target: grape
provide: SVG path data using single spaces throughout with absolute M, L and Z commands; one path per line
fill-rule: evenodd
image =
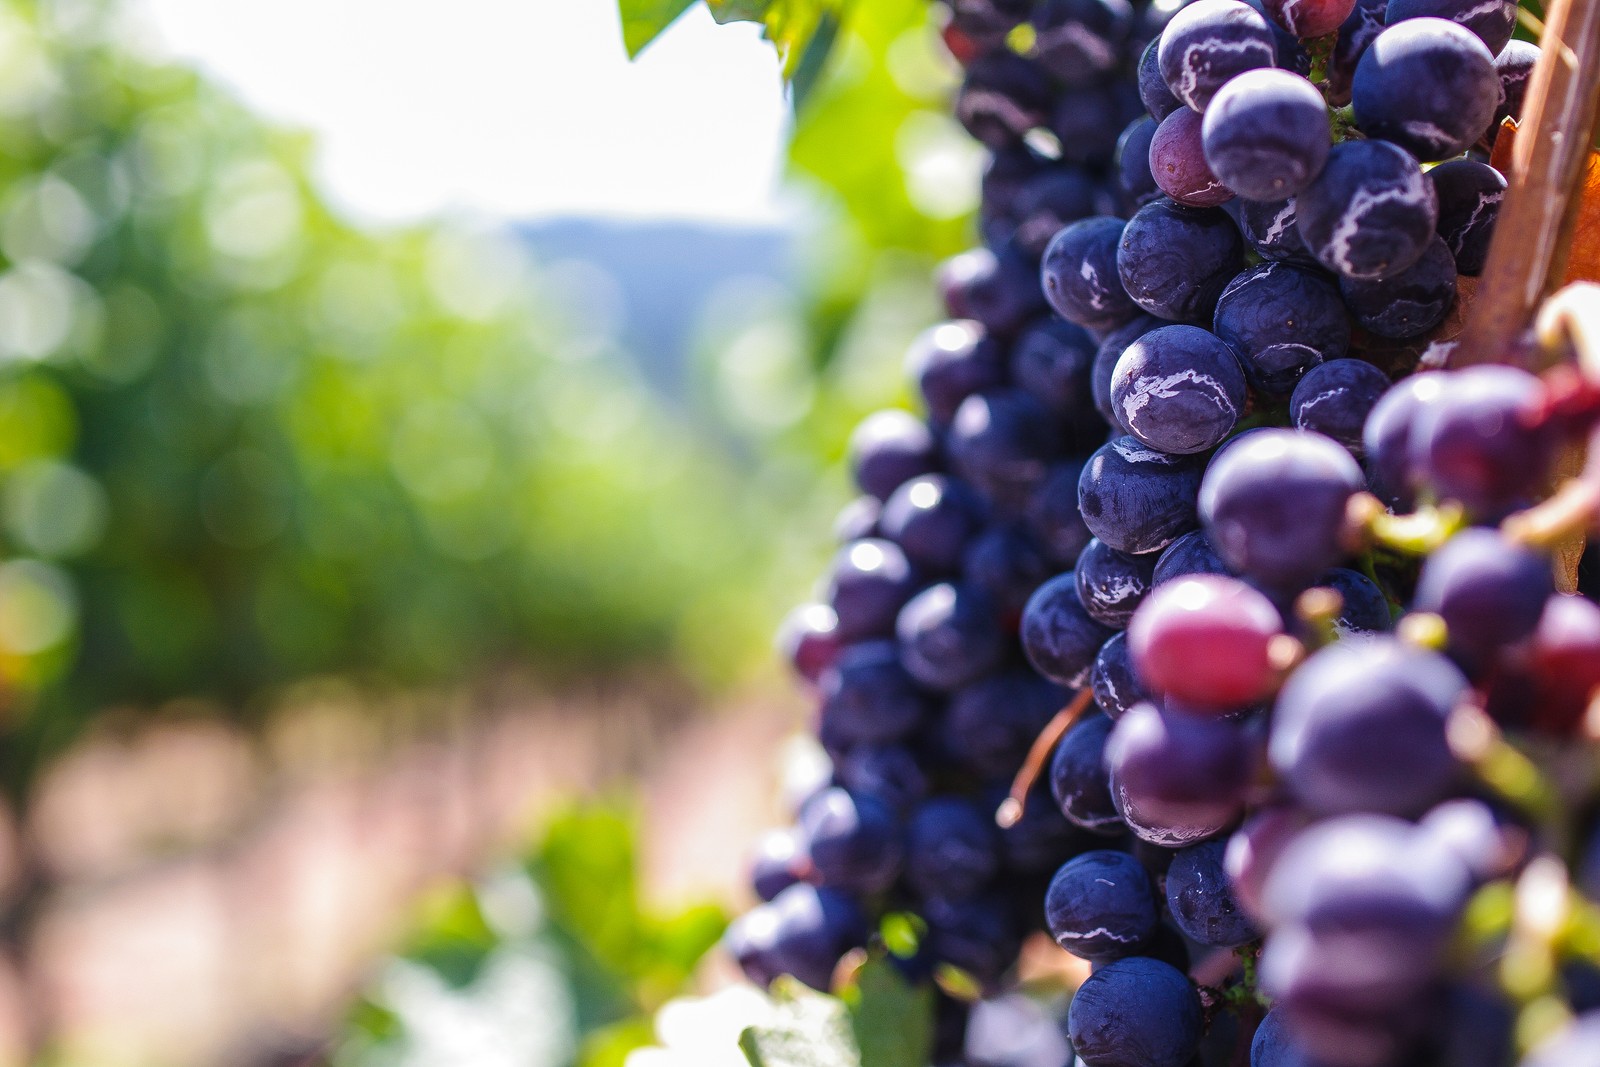
M 1055 750 L 1050 767 L 1051 792 L 1063 814 L 1074 824 L 1091 832 L 1114 835 L 1124 829 L 1111 798 L 1108 775 L 1104 763 L 1104 748 L 1111 729 L 1111 718 L 1096 712 L 1080 720 L 1063 737 Z
M 1009 237 L 1022 213 L 1018 204 L 1024 191 L 1033 180 L 1056 169 L 1057 163 L 1041 155 L 1025 144 L 1016 144 L 993 151 L 986 159 L 980 181 L 980 229 L 987 235 L 992 229 L 1003 237 Z
M 1266 882 L 1277 859 L 1292 840 L 1309 823 L 1309 817 L 1299 809 L 1287 804 L 1255 810 L 1228 840 L 1224 852 L 1224 867 L 1236 899 L 1249 915 L 1260 921 L 1265 916 L 1264 895 Z
M 1447 801 L 1431 810 L 1417 826 L 1429 846 L 1446 849 L 1462 862 L 1477 885 L 1514 875 L 1522 851 L 1514 846 L 1493 811 L 1483 802 L 1468 797 Z
M 804 604 L 791 611 L 781 625 L 777 640 L 780 653 L 800 677 L 815 685 L 837 657 L 842 646 L 837 634 L 837 617 L 832 608 L 824 604 Z
M 793 832 L 784 828 L 766 831 L 758 838 L 755 853 L 751 863 L 750 883 L 755 893 L 764 902 L 773 900 L 780 892 L 801 881 L 799 870 L 803 860 Z
M 868 641 L 846 647 L 821 681 L 823 734 L 831 740 L 837 740 L 840 746 L 891 741 L 904 737 L 918 727 L 930 713 L 928 701 L 901 662 L 895 643 L 887 641 Z
M 1107 626 L 1117 628 L 1124 627 L 1151 586 L 1156 559 L 1154 555 L 1133 556 L 1117 551 L 1095 538 L 1086 546 L 1077 561 L 1074 573 L 1078 597 L 1090 616 Z
M 1302 586 L 1338 562 L 1345 553 L 1341 543 L 1348 500 L 1364 484 L 1358 465 L 1338 443 L 1320 435 L 1287 430 L 1262 429 L 1216 457 L 1205 472 L 1199 496 L 1199 511 L 1211 544 L 1232 570 L 1284 591 Z
M 1416 160 L 1401 147 L 1385 141 L 1346 141 L 1333 147 L 1321 175 L 1296 198 L 1297 227 L 1307 246 L 1322 264 L 1344 277 L 1368 279 L 1394 274 L 1418 261 L 1433 236 L 1439 212 L 1435 193 Z
M 1022 525 L 1014 523 L 999 523 L 988 528 L 971 542 L 963 558 L 962 575 L 966 583 L 988 595 L 995 605 L 1002 619 L 1014 622 L 1028 598 L 1052 570 L 1040 547 Z
M 1124 852 L 1096 849 L 1082 854 L 1064 864 L 1052 878 L 1045 900 L 1045 916 L 1050 933 L 1063 948 L 1082 958 L 1102 961 L 1130 955 L 1155 932 L 1160 916 L 1152 882 L 1136 859 Z
M 1153 585 L 1159 585 L 1185 575 L 1215 574 L 1226 575 L 1231 573 L 1212 547 L 1204 532 L 1197 530 L 1183 535 L 1163 550 L 1153 571 Z
M 1051 462 L 1063 449 L 1060 427 L 1040 401 L 1020 389 L 1010 388 L 977 393 L 964 400 L 953 419 L 946 443 L 950 459 L 957 472 L 1002 509 L 1015 513 L 1024 507 L 1030 494 L 1044 478 Z
M 1312 61 L 1309 53 L 1296 35 L 1281 26 L 1273 17 L 1267 4 L 1262 0 L 1245 0 L 1253 9 L 1265 18 L 1273 37 L 1276 57 L 1273 67 L 1307 77 L 1312 73 Z
M 1403 21 L 1426 17 L 1438 18 L 1456 23 L 1476 36 L 1491 56 L 1500 53 L 1510 41 L 1516 24 L 1517 4 L 1512 0 L 1387 0 L 1386 23 L 1391 26 Z
M 855 482 L 863 492 L 880 500 L 886 500 L 900 484 L 912 478 L 938 470 L 940 465 L 938 444 L 925 424 L 908 412 L 892 409 L 875 412 L 862 421 L 852 434 L 849 443 L 850 462 Z
M 907 672 L 926 688 L 947 692 L 976 680 L 999 665 L 1007 650 L 1007 639 L 998 626 L 994 605 L 981 593 L 960 585 L 941 583 L 919 592 L 901 610 L 896 625 L 901 659 Z
M 906 840 L 905 881 L 913 891 L 923 896 L 959 899 L 970 897 L 980 892 L 1000 868 L 1000 839 L 993 820 L 973 802 L 953 797 L 939 797 L 920 805 L 907 822 Z
M 1105 640 L 1096 656 L 1090 679 L 1095 701 L 1112 719 L 1120 718 L 1127 710 L 1139 702 L 1149 700 L 1149 695 L 1139 681 L 1128 655 L 1125 632 L 1120 632 Z
M 1451 252 L 1456 270 L 1463 275 L 1478 276 L 1483 269 L 1494 227 L 1506 187 L 1505 179 L 1492 166 L 1469 159 L 1458 159 L 1439 165 L 1428 172 L 1439 202 L 1438 232 Z
M 1544 394 L 1540 381 L 1530 373 L 1505 366 L 1477 366 L 1454 372 L 1442 380 L 1442 391 L 1435 403 L 1424 405 L 1411 432 L 1412 459 L 1425 482 L 1443 499 L 1459 501 L 1476 519 L 1493 522 L 1530 500 L 1544 488 L 1554 446 L 1549 431 L 1534 422 Z
M 1059 143 L 1062 158 L 1067 161 L 1102 169 L 1111 161 L 1119 135 L 1126 125 L 1142 112 L 1137 97 L 1129 88 L 1118 83 L 1071 91 L 1059 97 L 1050 121 L 1050 129 Z
M 1496 133 L 1500 125 L 1506 118 L 1519 120 L 1529 78 L 1540 54 L 1539 46 L 1530 42 L 1511 40 L 1495 57 L 1494 65 L 1500 84 L 1497 108 L 1491 133 Z
M 865 942 L 868 922 L 859 905 L 844 893 L 801 883 L 782 890 L 771 902 L 760 906 L 733 921 L 724 938 L 724 944 L 752 982 L 764 988 L 781 974 L 790 975 L 811 988 L 824 992 L 831 988 L 833 971 L 845 952 Z
M 1190 575 L 1159 585 L 1145 600 L 1128 625 L 1128 647 L 1134 669 L 1147 688 L 1198 710 L 1224 712 L 1255 703 L 1269 695 L 1276 686 L 1277 674 L 1268 651 L 1273 638 L 1283 632 L 1282 618 L 1269 599 L 1237 579 L 1218 575 Z
M 1489 991 L 1474 984 L 1459 983 L 1450 985 L 1444 1007 L 1447 1016 L 1441 1021 L 1442 1039 L 1439 1054 L 1454 1067 L 1504 1067 L 1514 1060 L 1516 1011 L 1503 994 Z
M 1317 261 L 1307 248 L 1296 224 L 1297 217 L 1294 199 L 1274 202 L 1239 200 L 1231 202 L 1237 206 L 1236 222 L 1242 237 L 1251 250 L 1266 260 L 1315 265 Z
M 1151 449 L 1132 437 L 1120 437 L 1096 451 L 1083 468 L 1078 487 L 1079 506 L 1085 523 L 1094 535 L 1112 547 L 1135 555 L 1159 550 L 1196 525 L 1196 502 L 1202 473 L 1200 465 L 1187 457 L 1175 456 Z
M 1067 572 L 1041 584 L 1028 601 L 1023 612 L 1020 634 L 1024 652 L 1029 661 L 1040 674 L 1061 685 L 1074 687 L 1082 684 L 1100 646 L 1112 631 L 1094 619 L 1084 608 L 1078 596 L 1074 572 Z
M 1116 723 L 1105 748 L 1112 793 L 1119 814 L 1141 840 L 1171 848 L 1182 847 L 1220 834 L 1239 819 L 1255 762 L 1248 737 L 1235 725 L 1226 721 L 1158 710 L 1148 703 L 1130 708 Z
M 841 642 L 852 642 L 872 637 L 888 636 L 892 633 L 896 615 L 918 586 L 917 577 L 901 549 L 891 541 L 873 538 L 854 541 L 843 546 L 835 556 L 829 571 L 825 598 L 836 614 L 835 632 Z
M 1266 0 L 1265 7 L 1270 18 L 1298 38 L 1307 39 L 1320 37 L 1337 31 L 1350 15 L 1355 7 L 1354 0 Z
M 1224 842 L 1212 840 L 1181 849 L 1174 856 L 1166 877 L 1166 897 L 1168 909 L 1179 929 L 1194 942 L 1209 946 L 1234 946 L 1253 940 L 1257 935 L 1252 923 L 1239 904 L 1223 866 Z
M 1161 36 L 1157 57 L 1161 72 L 1171 92 L 1197 112 L 1204 112 L 1216 92 L 1231 78 L 1248 70 L 1274 66 L 1277 57 L 1273 32 L 1265 18 L 1241 0 L 1197 0 L 1181 9 L 1168 23 Z
M 1105 197 L 1099 182 L 1084 167 L 1062 165 L 1035 175 L 1019 190 L 1014 207 L 1016 217 L 1013 228 L 1015 244 L 1035 260 L 1041 256 L 1050 239 L 1063 227 L 1080 218 L 1096 214 Z
M 1026 512 L 1026 526 L 1049 560 L 1058 569 L 1072 567 L 1082 550 L 1092 537 L 1079 512 L 1077 501 L 1078 484 L 1083 466 L 1081 460 L 1067 460 L 1055 464 L 1030 499 Z
M 1206 110 L 1203 122 L 1204 159 L 1220 181 L 1239 196 L 1258 201 L 1279 202 L 1300 192 L 1321 172 L 1331 150 L 1332 136 L 1324 98 L 1312 83 L 1295 73 L 1274 69 L 1260 69 L 1244 72 L 1221 88 Z
M 1339 288 L 1346 306 L 1357 323 L 1377 336 L 1399 339 L 1418 337 L 1442 323 L 1455 303 L 1457 268 L 1448 248 L 1436 235 L 1429 243 L 1420 259 L 1411 266 L 1380 279 L 1340 279 Z
M 1421 485 L 1422 469 L 1415 455 L 1420 451 L 1415 432 L 1424 410 L 1437 403 L 1443 394 L 1445 374 L 1434 372 L 1413 375 L 1391 386 L 1372 408 L 1363 431 L 1363 447 L 1371 477 L 1371 489 L 1385 501 L 1403 510 L 1409 510 Z
M 954 900 L 939 895 L 922 901 L 921 912 L 928 927 L 926 943 L 933 957 L 958 967 L 976 979 L 981 987 L 990 988 L 997 984 L 1018 954 L 1021 944 L 1010 909 L 1003 899 L 988 896 Z
M 1111 384 L 1111 400 L 1120 422 L 1142 443 L 1172 454 L 1191 454 L 1211 449 L 1231 433 L 1244 406 L 1247 388 L 1244 372 L 1232 350 L 1214 334 L 1194 326 L 1172 325 L 1151 331 L 1129 344 L 1115 366 Z
M 1445 719 L 1466 691 L 1467 682 L 1458 669 L 1439 653 L 1412 648 L 1389 637 L 1345 639 L 1314 653 L 1288 680 L 1276 701 L 1269 751 L 1271 762 L 1297 797 L 1309 807 L 1322 812 L 1372 811 L 1414 816 L 1442 798 L 1456 782 L 1459 770 L 1446 740 Z
M 1107 333 L 1098 348 L 1092 368 L 1090 385 L 1094 405 L 1107 423 L 1118 427 L 1126 434 L 1126 429 L 1117 422 L 1115 409 L 1111 401 L 1110 388 L 1115 366 L 1128 345 L 1152 330 L 1168 324 L 1163 320 L 1149 314 L 1142 314 Z
M 1020 821 L 1002 829 L 1001 834 L 1007 868 L 1013 873 L 1028 876 L 1026 886 L 1035 885 L 1033 876 L 1043 876 L 1055 871 L 1066 860 L 1092 846 L 1086 845 L 1086 835 L 1065 818 L 1050 796 L 1047 788 L 1039 784 L 1030 793 Z M 1027 909 L 1033 916 L 1038 914 L 1039 897 L 1030 887 L 1021 894 L 1027 901 Z M 996 806 L 1004 796 L 1002 792 L 994 796 Z
M 1048 78 L 1038 65 L 1008 50 L 1000 49 L 983 56 L 968 65 L 965 79 L 955 101 L 955 117 L 973 137 L 992 149 L 1001 149 L 1019 142 L 1030 130 L 1045 124 L 1054 95 Z
M 1294 1044 L 1283 1011 L 1274 1009 L 1267 1012 L 1258 1027 L 1252 1041 L 1250 1052 L 1250 1067 L 1316 1067 L 1303 1051 Z
M 1290 417 L 1297 429 L 1318 433 L 1337 441 L 1359 459 L 1364 457 L 1363 432 L 1369 414 L 1390 386 L 1389 377 L 1375 366 L 1360 359 L 1334 359 L 1311 369 L 1295 387 L 1290 400 Z
M 1183 1067 L 1199 1046 L 1204 1018 L 1200 1001 L 1185 975 L 1169 965 L 1146 957 L 1132 957 L 1114 962 L 1093 973 L 1078 989 L 1069 1007 L 1068 1028 L 1075 1051 L 1086 1067 Z
M 1027 20 L 1032 9 L 1032 0 L 951 0 L 947 5 L 951 14 L 950 25 L 967 35 L 991 45 L 998 44 L 1008 33 Z
M 1036 36 L 1031 56 L 1067 88 L 1081 88 L 1093 85 L 1118 68 L 1122 47 L 1131 32 L 1134 16 L 1132 6 L 1125 0 L 1043 0 L 1035 6 L 1032 21 Z
M 1426 163 L 1460 155 L 1485 134 L 1499 102 L 1499 82 L 1493 66 L 1494 52 L 1469 30 L 1443 19 L 1411 18 L 1394 22 L 1395 0 L 1390 0 L 1390 25 L 1374 40 L 1358 63 L 1351 87 L 1356 122 L 1365 134 L 1395 143 Z
M 874 745 L 854 745 L 835 762 L 834 783 L 845 788 L 854 795 L 871 797 L 897 813 L 904 814 L 928 796 L 930 787 L 927 775 L 913 751 L 902 744 Z
M 1161 121 L 1151 140 L 1149 164 L 1153 178 L 1162 191 L 1179 204 L 1194 207 L 1214 207 L 1232 199 L 1235 192 L 1222 183 L 1212 170 L 1202 144 L 1202 117 L 1193 110 L 1180 107 Z
M 1328 62 L 1325 91 L 1330 106 L 1341 107 L 1350 103 L 1351 83 L 1359 60 L 1371 43 L 1383 29 L 1387 0 L 1357 0 L 1350 14 L 1339 27 L 1336 41 Z
M 938 424 L 949 424 L 961 404 L 968 396 L 1000 385 L 1004 378 L 1004 364 L 1000 349 L 979 323 L 971 321 L 944 322 L 926 330 L 916 339 L 906 356 L 907 373 L 915 383 L 928 409 L 931 420 Z
M 1243 244 L 1238 231 L 1226 214 L 1215 208 L 1186 208 L 1163 198 L 1141 207 L 1124 227 L 1117 251 L 1117 271 L 1124 290 L 1136 305 L 1159 317 L 1180 322 L 1208 322 L 1226 282 L 1243 267 Z M 1235 3 L 1239 0 L 1199 0 L 1199 3 L 1224 2 Z
M 1501 649 L 1534 634 L 1547 600 L 1554 592 L 1549 560 L 1489 529 L 1467 529 L 1453 537 L 1423 562 L 1413 601 L 1414 610 L 1437 613 L 1446 623 L 1450 651 L 1476 675 L 1488 669 Z
M 834 786 L 811 798 L 800 811 L 797 824 L 814 879 L 820 885 L 852 892 L 873 893 L 888 889 L 899 875 L 903 859 L 902 828 L 891 809 L 873 798 L 856 795 Z
M 1252 385 L 1263 393 L 1280 396 L 1290 392 L 1306 372 L 1326 360 L 1336 360 L 1348 354 L 1351 327 L 1337 288 L 1321 271 L 1283 263 L 1267 262 L 1244 271 L 1229 282 L 1217 303 L 1213 325 L 1217 335 L 1238 357 Z
M 886 501 L 878 524 L 883 537 L 898 544 L 912 565 L 925 573 L 947 573 L 958 567 L 967 544 L 982 527 L 983 507 L 976 495 L 963 483 L 937 473 L 914 478 L 902 484 Z
M 1332 622 L 1336 634 L 1340 637 L 1387 631 L 1392 627 L 1388 600 L 1381 589 L 1370 579 L 1356 571 L 1345 568 L 1336 568 L 1319 578 L 1317 586 L 1330 588 L 1340 595 L 1342 606 Z
M 1046 249 L 1041 263 L 1040 274 L 1044 295 L 1059 315 L 1089 329 L 1103 330 L 1118 326 L 1133 316 L 1138 311 L 1118 276 L 1118 243 L 1124 232 L 1124 221 L 1108 216 L 1099 216 L 1077 221 L 1056 234 Z
M 882 513 L 882 502 L 872 496 L 859 496 L 847 503 L 835 517 L 832 530 L 835 541 L 841 545 L 854 541 L 880 537 L 880 532 L 878 524 Z
M 1172 93 L 1162 73 L 1159 61 L 1159 47 L 1160 41 L 1159 36 L 1150 40 L 1141 53 L 1136 76 L 1140 99 L 1149 115 L 1157 123 L 1185 104 Z
M 1023 331 L 1013 346 L 1011 356 L 1012 373 L 1016 383 L 1067 424 L 1078 438 L 1103 436 L 1104 427 L 1092 403 L 1089 378 L 1099 343 L 1083 328 L 1053 316 Z
M 976 320 L 990 332 L 999 336 L 1010 336 L 1048 309 L 1039 289 L 1035 261 L 1023 251 L 1008 244 L 997 249 L 977 248 L 953 257 L 940 265 L 938 282 L 947 311 L 954 318 Z
M 1582 596 L 1558 595 L 1549 598 L 1544 607 L 1532 642 L 1532 667 L 1537 684 L 1536 723 L 1546 730 L 1557 735 L 1567 734 L 1575 728 L 1600 685 L 1600 606 Z
M 1150 150 L 1158 125 L 1155 119 L 1144 116 L 1134 120 L 1120 135 L 1113 161 L 1122 205 L 1127 212 L 1134 212 L 1140 207 L 1161 197 L 1162 192 L 1151 169 Z
M 964 763 L 982 774 L 1011 778 L 1041 730 L 1067 701 L 1066 692 L 1025 669 L 995 673 L 955 692 L 950 700 L 944 725 L 947 742 Z

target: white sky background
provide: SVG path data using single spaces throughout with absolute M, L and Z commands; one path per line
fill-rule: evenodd
M 176 57 L 193 62 L 271 119 L 310 130 L 318 137 L 318 174 L 325 192 L 351 215 L 370 221 L 405 221 L 457 210 L 505 220 L 571 214 L 769 223 L 779 216 L 777 189 L 788 122 L 775 56 L 752 25 L 717 26 L 699 4 L 631 65 L 624 55 L 614 0 L 141 0 L 146 19 Z

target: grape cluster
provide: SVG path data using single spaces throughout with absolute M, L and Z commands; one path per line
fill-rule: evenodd
M 944 38 L 966 71 L 956 115 L 990 153 L 980 215 L 984 246 L 947 264 L 938 279 L 951 319 L 922 335 L 907 360 L 927 413 L 879 412 L 851 440 L 852 473 L 862 494 L 837 524 L 843 543 L 817 598 L 785 623 L 785 654 L 818 695 L 817 732 L 832 769 L 798 804 L 795 826 L 764 839 L 753 882 L 764 902 L 729 929 L 728 947 L 758 983 L 784 973 L 826 990 L 842 957 L 868 945 L 941 988 L 939 1064 L 991 1062 L 963 1036 L 970 998 L 1006 987 L 1025 939 L 1041 931 L 1089 967 L 1063 1023 L 1081 1067 L 1184 1067 L 1249 1061 L 1253 1067 L 1510 1067 L 1518 1039 L 1563 1029 L 1525 1064 L 1600 1062 L 1600 944 L 1548 952 L 1556 969 L 1513 976 L 1504 961 L 1528 950 L 1517 922 L 1467 921 L 1530 881 L 1600 896 L 1600 846 L 1570 888 L 1558 858 L 1573 827 L 1551 819 L 1536 769 L 1504 736 L 1572 739 L 1600 689 L 1600 604 L 1556 590 L 1549 542 L 1525 536 L 1517 520 L 1546 494 L 1562 447 L 1593 427 L 1600 400 L 1574 405 L 1552 382 L 1506 366 L 1442 372 L 1438 331 L 1456 304 L 1458 280 L 1482 269 L 1505 181 L 1484 159 L 1499 119 L 1515 115 L 1537 48 L 1510 40 L 1517 10 L 1509 0 L 1206 0 L 1144 7 L 1121 0 L 950 0 Z

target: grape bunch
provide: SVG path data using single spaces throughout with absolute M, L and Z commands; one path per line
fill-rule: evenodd
M 950 0 L 943 36 L 966 73 L 954 110 L 990 154 L 979 213 L 983 246 L 944 265 L 937 280 L 951 318 L 921 336 L 906 360 L 926 416 L 891 410 L 868 417 L 851 440 L 857 499 L 835 524 L 842 543 L 817 597 L 785 622 L 783 649 L 817 697 L 816 731 L 831 769 L 796 805 L 794 826 L 763 838 L 753 876 L 761 904 L 730 927 L 727 947 L 758 984 L 786 974 L 823 991 L 856 949 L 885 953 L 910 977 L 939 987 L 938 1064 L 1000 1063 L 966 1032 L 974 1011 L 1014 982 L 1024 941 L 1046 935 L 1087 969 L 1062 1023 L 1081 1067 L 1497 1067 L 1600 1063 L 1600 850 L 1592 770 L 1548 774 L 1542 755 L 1600 725 L 1600 615 L 1592 557 L 1579 567 L 1580 592 L 1557 591 L 1554 537 L 1540 510 L 1562 456 L 1600 420 L 1600 386 L 1499 366 L 1446 371 L 1461 280 L 1482 271 L 1505 181 L 1486 161 L 1501 120 L 1516 117 L 1537 48 L 1511 39 L 1517 8 L 1508 0 L 1210 0 L 1142 6 L 1120 0 Z

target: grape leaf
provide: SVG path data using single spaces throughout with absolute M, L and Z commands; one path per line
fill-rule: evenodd
M 1579 206 L 1563 284 L 1579 281 L 1600 281 L 1600 152 L 1591 151 L 1586 162 L 1586 172 L 1578 188 Z
M 691 5 L 695 0 L 617 0 L 625 47 L 630 58 L 635 58 Z
M 857 974 L 855 983 L 842 992 L 842 998 L 850 1010 L 850 1021 L 863 1067 L 924 1067 L 933 1060 L 933 994 L 931 986 L 910 984 L 886 959 L 874 959 L 866 963 Z
M 772 1022 L 747 1028 L 740 1034 L 739 1045 L 752 1067 L 863 1067 L 851 1026 L 848 1009 L 839 999 L 809 992 L 790 980 L 774 984 L 773 993 L 779 1007 Z

